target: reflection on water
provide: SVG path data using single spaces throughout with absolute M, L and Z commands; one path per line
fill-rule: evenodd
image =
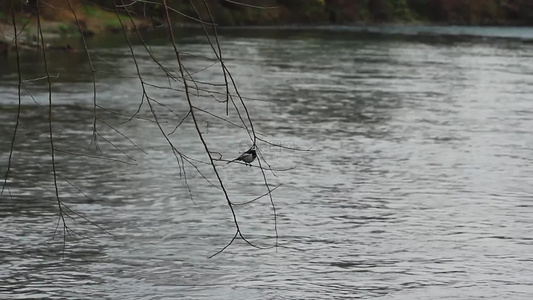
M 13 173 L 0 204 L 0 296 L 10 298 L 108 298 L 303 299 L 360 298 L 423 299 L 470 298 L 529 299 L 533 294 L 529 279 L 533 276 L 532 202 L 533 112 L 529 98 L 533 91 L 533 50 L 522 29 L 499 29 L 497 36 L 515 39 L 487 39 L 486 29 L 444 28 L 411 30 L 408 36 L 395 35 L 405 29 L 384 28 L 360 31 L 345 28 L 314 30 L 230 30 L 220 33 L 225 57 L 244 95 L 256 99 L 247 101 L 258 131 L 275 143 L 312 150 L 303 152 L 267 147 L 263 148 L 273 167 L 297 167 L 268 178 L 274 183 L 285 183 L 274 192 L 281 248 L 256 250 L 240 241 L 215 258 L 206 258 L 225 245 L 234 233 L 231 217 L 223 197 L 190 166 L 186 167 L 193 203 L 177 163 L 145 104 L 135 119 L 125 123 L 140 105 L 140 86 L 125 44 L 93 39 L 99 104 L 108 110 L 98 109 L 101 152 L 96 150 L 92 141 L 93 108 L 91 74 L 82 54 L 52 54 L 53 113 L 60 195 L 65 203 L 115 235 L 111 237 L 77 215 L 67 221 L 77 233 L 88 238 L 69 240 L 62 260 L 62 242 L 52 238 L 58 219 L 51 171 L 50 146 L 48 138 L 47 85 L 41 81 L 27 82 L 22 92 L 21 124 L 14 149 Z M 0 139 L 0 165 L 5 172 L 17 111 L 16 66 L 11 59 L 0 61 Z M 266 246 L 274 244 L 272 211 L 267 198 L 237 209 L 244 233 L 254 242 Z M 198 114 L 210 146 L 230 158 L 247 146 L 245 133 L 205 114 Z M 221 171 L 233 199 L 243 202 L 264 193 L 261 174 L 256 168 L 220 164 Z M 156 109 L 167 133 L 188 113 L 178 91 L 150 89 L 150 94 L 173 111 L 159 105 Z M 193 126 L 187 122 L 169 137 L 179 150 L 198 160 L 206 160 Z M 185 62 L 201 81 L 220 81 L 220 69 L 200 57 L 186 55 Z M 162 37 L 152 35 L 152 53 L 166 65 L 173 66 L 173 53 Z M 140 67 L 147 81 L 160 84 L 166 80 L 146 54 L 139 54 Z M 202 37 L 193 34 L 182 36 L 182 51 L 211 55 Z M 36 68 L 41 59 L 27 53 L 21 70 L 26 80 L 45 75 Z M 212 98 L 194 97 L 195 104 L 224 116 L 225 106 L 214 103 Z M 215 182 L 207 166 L 199 163 L 199 170 Z M 124 139 L 115 129 L 132 139 Z

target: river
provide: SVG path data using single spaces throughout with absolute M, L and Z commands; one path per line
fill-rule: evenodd
M 180 83 L 168 79 L 133 36 L 134 50 L 144 81 L 176 90 L 146 87 L 167 142 L 154 120 L 146 98 L 141 107 L 142 91 L 128 45 L 117 36 L 94 37 L 87 42 L 96 68 L 98 151 L 92 141 L 94 114 L 92 77 L 85 53 L 48 53 L 53 105 L 53 127 L 58 187 L 69 231 L 64 245 L 62 225 L 55 231 L 59 218 L 52 173 L 48 127 L 48 85 L 40 56 L 29 53 L 22 56 L 23 87 L 20 123 L 12 157 L 12 171 L 0 203 L 0 298 L 5 299 L 398 299 L 531 299 L 533 295 L 533 36 L 530 28 L 423 27 L 385 27 L 233 28 L 220 31 L 221 52 L 247 106 L 257 135 L 283 148 L 261 142 L 258 147 L 275 172 L 265 171 L 237 163 L 215 162 L 232 202 L 243 203 L 266 193 L 265 177 L 273 189 L 272 199 L 276 209 L 276 219 L 269 196 L 234 208 L 242 233 L 256 248 L 239 239 L 222 252 L 210 258 L 230 242 L 236 230 L 232 215 L 206 155 L 190 116 L 170 135 L 189 110 Z M 224 78 L 203 35 L 189 29 L 178 31 L 178 43 L 186 68 L 199 83 L 191 84 L 194 105 L 224 119 L 197 110 L 198 125 L 215 158 L 232 159 L 252 145 L 246 131 L 225 121 L 241 124 L 233 106 L 227 115 L 223 88 Z M 17 71 L 14 55 L 0 59 L 0 172 L 5 175 L 17 111 Z M 167 68 L 177 71 L 175 55 L 163 33 L 145 36 L 155 57 Z M 168 141 L 197 167 L 173 156 Z

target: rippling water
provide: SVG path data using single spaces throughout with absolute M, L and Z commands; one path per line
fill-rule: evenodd
M 83 54 L 51 54 L 54 98 L 54 125 L 60 194 L 64 203 L 114 235 L 110 236 L 74 213 L 67 223 L 73 230 L 63 250 L 61 227 L 53 240 L 58 214 L 52 181 L 48 138 L 47 85 L 42 81 L 28 82 L 23 94 L 20 131 L 15 144 L 13 172 L 0 203 L 0 298 L 217 299 L 345 299 L 381 297 L 387 299 L 531 299 L 533 271 L 533 167 L 533 47 L 524 29 L 494 29 L 490 35 L 484 28 L 447 28 L 417 30 L 383 28 L 353 31 L 345 28 L 312 30 L 229 30 L 220 34 L 224 56 L 246 100 L 257 131 L 272 142 L 312 151 L 292 151 L 262 145 L 264 154 L 275 169 L 290 169 L 266 174 L 272 185 L 285 184 L 274 191 L 280 247 L 257 250 L 239 240 L 217 257 L 207 258 L 227 244 L 235 232 L 230 212 L 220 191 L 204 180 L 189 164 L 186 169 L 193 202 L 177 163 L 144 102 L 137 119 L 124 123 L 137 109 L 141 99 L 139 83 L 126 45 L 97 40 L 92 41 L 97 72 L 98 103 L 110 111 L 98 109 L 101 154 L 91 144 L 93 114 L 91 77 Z M 0 139 L 0 167 L 4 174 L 17 111 L 16 65 L 11 58 L 0 62 Z M 273 213 L 268 197 L 236 209 L 244 234 L 256 245 L 270 247 L 275 243 Z M 245 131 L 205 114 L 197 114 L 210 147 L 229 160 L 250 145 Z M 221 162 L 217 164 L 234 202 L 245 202 L 266 192 L 259 169 Z M 168 134 L 187 113 L 187 106 L 179 92 L 150 88 L 148 93 L 170 109 L 157 105 L 156 110 Z M 169 139 L 192 159 L 207 160 L 192 124 L 186 121 Z M 199 56 L 186 55 L 185 64 L 198 80 L 221 82 L 220 67 Z M 138 54 L 139 65 L 147 81 L 161 86 L 169 83 L 146 54 Z M 213 57 L 202 36 L 187 35 L 180 41 L 181 51 Z M 153 38 L 152 51 L 167 67 L 175 66 L 173 53 L 164 40 Z M 24 79 L 42 77 L 37 56 L 26 55 L 23 67 Z M 195 104 L 224 117 L 225 106 L 208 97 L 194 97 Z M 217 182 L 208 166 L 197 162 L 199 170 L 212 182 Z M 106 122 L 131 139 L 142 151 L 109 127 Z M 232 112 L 229 120 L 240 122 Z M 91 158 L 103 154 L 108 160 Z

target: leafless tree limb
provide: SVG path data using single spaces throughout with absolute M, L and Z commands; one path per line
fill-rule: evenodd
M 18 101 L 16 121 L 15 125 L 9 153 L 8 164 L 5 176 L 4 183 L 1 190 L 0 195 L 3 194 L 5 187 L 6 189 L 7 182 L 11 168 L 11 165 L 17 132 L 19 125 L 20 121 L 21 103 L 21 93 L 22 77 L 20 69 L 20 55 L 18 45 L 18 39 L 17 28 L 15 20 L 15 12 L 12 0 L 10 2 L 10 7 L 13 25 L 14 33 L 14 39 L 16 55 L 16 60 L 18 79 L 18 84 L 17 91 Z
M 42 52 L 44 68 L 47 76 L 49 108 L 48 114 L 49 136 L 51 160 L 53 176 L 53 179 L 55 194 L 59 211 L 59 215 L 63 226 L 63 254 L 65 250 L 66 236 L 68 227 L 66 222 L 64 213 L 63 208 L 63 204 L 59 196 L 59 189 L 57 183 L 57 175 L 55 159 L 55 152 L 53 131 L 52 96 L 52 84 L 49 73 L 48 68 L 48 63 L 46 55 L 46 48 L 43 35 L 41 23 L 41 17 L 39 7 L 39 0 L 37 0 L 37 23 L 38 33 L 40 37 L 41 43 Z
M 11 142 L 7 169 L 1 194 L 7 189 L 12 194 L 7 186 L 9 177 L 17 178 L 12 169 L 16 138 L 19 131 L 34 130 L 24 127 L 20 119 L 23 90 L 47 115 L 48 141 L 50 145 L 51 173 L 53 179 L 48 189 L 53 189 L 59 212 L 59 217 L 52 239 L 62 230 L 64 256 L 67 238 L 85 238 L 91 240 L 83 231 L 73 230 L 69 224 L 74 221 L 80 221 L 95 227 L 108 234 L 113 235 L 100 225 L 65 204 L 60 188 L 67 184 L 86 198 L 91 198 L 72 181 L 56 166 L 58 157 L 67 159 L 72 156 L 116 162 L 136 166 L 136 159 L 130 154 L 131 146 L 144 154 L 149 153 L 121 131 L 121 126 L 129 122 L 148 121 L 164 139 L 174 157 L 190 198 L 195 205 L 189 174 L 191 170 L 223 195 L 231 214 L 235 233 L 226 245 L 214 253 L 211 257 L 218 255 L 239 238 L 253 248 L 266 249 L 272 248 L 258 246 L 245 234 L 235 207 L 249 204 L 268 196 L 272 209 L 276 242 L 273 247 L 277 252 L 279 235 L 276 207 L 272 193 L 283 184 L 271 186 L 267 172 L 287 171 L 296 167 L 274 169 L 264 156 L 258 144 L 264 143 L 268 145 L 296 151 L 312 151 L 279 145 L 268 141 L 265 135 L 256 130 L 246 101 L 270 101 L 245 97 L 241 94 L 236 81 L 225 62 L 218 34 L 218 28 L 207 1 L 201 0 L 208 16 L 203 19 L 193 1 L 188 1 L 198 16 L 190 16 L 170 6 L 167 0 L 162 0 L 162 8 L 169 38 L 177 66 L 175 70 L 158 60 L 136 23 L 134 5 L 161 5 L 159 2 L 144 0 L 133 1 L 113 0 L 113 8 L 103 8 L 114 12 L 119 23 L 135 68 L 135 75 L 121 74 L 121 78 L 135 78 L 140 86 L 140 100 L 134 104 L 135 111 L 122 112 L 102 105 L 97 88 L 97 82 L 105 72 L 98 69 L 100 61 L 112 65 L 99 56 L 95 49 L 90 49 L 83 33 L 84 26 L 77 7 L 69 0 L 67 8 L 60 8 L 72 13 L 88 63 L 92 87 L 91 122 L 92 127 L 91 144 L 94 143 L 97 154 L 88 149 L 84 151 L 73 151 L 60 145 L 62 138 L 56 131 L 53 102 L 52 84 L 54 77 L 50 73 L 47 48 L 44 38 L 40 6 L 52 7 L 43 0 L 36 0 L 37 33 L 39 52 L 42 57 L 46 76 L 24 79 L 21 72 L 19 49 L 20 39 L 12 0 L 10 0 L 18 74 L 18 104 L 17 117 Z M 220 121 L 245 131 L 251 144 L 258 149 L 258 165 L 254 165 L 261 173 L 266 192 L 251 200 L 239 203 L 232 200 L 226 180 L 222 180 L 220 161 L 226 161 L 215 147 L 210 146 L 209 135 L 201 129 L 203 118 Z M 175 37 L 171 15 L 176 18 L 176 14 L 192 20 L 201 26 L 214 57 L 179 51 Z M 183 124 L 192 125 L 207 157 L 194 157 L 177 148 L 169 136 L 190 128 L 184 126 L 178 131 Z M 34 97 L 29 88 L 37 81 L 47 82 L 48 105 L 40 104 Z M 167 91 L 187 105 L 183 112 L 173 106 L 154 96 L 160 90 Z M 144 64 L 138 62 L 143 58 L 164 77 L 163 83 L 149 82 L 145 77 Z M 219 64 L 224 81 L 198 80 L 205 72 Z M 189 71 L 183 62 L 183 57 L 192 57 L 209 63 L 204 68 Z M 225 113 L 215 113 L 196 102 L 207 99 L 213 103 L 225 104 Z M 142 48 L 134 47 L 128 33 L 128 27 L 134 33 Z M 229 3 L 259 9 L 271 9 L 277 7 L 263 7 L 225 0 Z M 115 133 L 127 142 L 125 147 L 112 138 Z M 82 5 L 96 5 L 82 0 Z M 115 117 L 118 121 L 110 121 L 109 115 Z M 172 124 L 173 130 L 168 129 L 168 124 Z M 105 134 L 108 129 L 113 135 Z M 104 153 L 108 148 L 111 153 Z

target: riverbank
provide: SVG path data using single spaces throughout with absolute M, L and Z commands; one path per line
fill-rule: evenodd
M 308 25 L 361 25 L 390 23 L 403 24 L 473 25 L 512 26 L 522 26 L 533 25 L 533 2 L 529 4 L 522 0 L 449 0 L 445 1 L 437 0 L 286 0 L 240 0 L 236 1 L 222 0 L 201 0 L 195 1 L 171 2 L 168 7 L 173 22 L 184 24 L 198 24 L 199 20 L 210 23 L 212 17 L 216 24 L 223 26 L 258 25 L 287 25 L 291 24 Z M 57 23 L 48 28 L 59 33 L 78 31 L 74 15 L 78 17 L 81 26 L 85 32 L 94 34 L 120 29 L 120 22 L 125 22 L 127 27 L 131 25 L 129 13 L 139 27 L 149 27 L 166 23 L 165 5 L 156 1 L 148 3 L 133 3 L 117 8 L 122 15 L 118 18 L 114 7 L 106 1 L 85 2 L 81 0 L 47 0 L 40 10 L 43 20 Z M 18 4 L 16 17 L 21 24 L 36 13 L 34 6 Z M 9 23 L 11 11 L 9 7 L 0 8 L 0 22 Z
M 231 1 L 206 0 L 207 6 L 202 4 L 193 6 L 189 3 L 172 3 L 171 16 L 174 23 L 193 26 L 199 24 L 199 19 L 210 23 L 212 17 L 216 24 L 222 26 L 263 26 L 310 25 L 314 26 L 333 25 L 377 25 L 386 24 L 409 25 L 445 25 L 518 26 L 533 25 L 533 4 L 525 5 L 519 0 L 498 1 L 494 0 L 452 0 L 448 1 L 426 0 L 355 0 L 351 1 L 333 0 L 264 0 L 260 1 L 240 0 L 239 3 Z M 87 36 L 111 32 L 121 32 L 124 27 L 128 32 L 134 29 L 149 30 L 165 23 L 165 11 L 163 6 L 154 2 L 152 5 L 133 3 L 127 7 L 127 12 L 123 7 L 119 9 L 121 13 L 117 15 L 113 7 L 107 7 L 94 4 L 88 4 L 79 0 L 48 0 L 46 5 L 40 8 L 42 30 L 45 35 L 56 37 L 78 35 L 80 31 Z M 29 46 L 38 40 L 35 7 L 19 4 L 15 18 L 18 30 L 22 30 L 19 38 Z M 4 8 L 0 13 L 0 54 L 12 47 L 14 33 L 9 8 Z
M 133 21 L 138 28 L 143 29 L 150 27 L 151 23 L 145 18 L 135 16 L 131 17 L 125 14 L 121 14 L 117 15 L 114 11 L 105 10 L 96 6 L 84 5 L 72 10 L 64 8 L 63 10 L 56 9 L 52 12 L 48 12 L 45 8 L 41 13 L 41 24 L 43 33 L 60 35 L 77 33 L 81 30 L 83 34 L 89 36 L 105 32 L 121 30 L 122 26 L 129 30 L 133 30 Z M 15 14 L 15 22 L 22 35 L 36 35 L 37 31 L 37 20 L 36 13 L 20 11 Z M 8 34 L 9 30 L 13 30 L 12 14 L 0 13 L 0 33 Z
M 42 8 L 40 13 L 41 17 L 40 23 L 43 35 L 45 38 L 61 38 L 61 36 L 69 36 L 82 34 L 86 36 L 91 36 L 108 32 L 120 32 L 123 28 L 129 31 L 136 29 L 145 30 L 152 27 L 151 23 L 148 19 L 124 14 L 117 14 L 113 11 L 108 10 L 92 5 L 75 5 L 66 7 L 59 5 L 56 0 L 54 9 L 46 8 Z M 39 36 L 36 14 L 20 9 L 15 14 L 14 18 L 18 33 L 19 45 L 19 50 L 34 50 L 41 47 L 38 41 L 40 40 Z M 14 43 L 15 29 L 13 25 L 13 15 L 4 13 L 0 13 L 0 54 L 6 54 L 9 50 L 14 48 Z M 77 50 L 66 44 L 64 45 L 45 45 L 53 50 L 73 51 Z M 76 0 L 70 2 L 76 4 Z

